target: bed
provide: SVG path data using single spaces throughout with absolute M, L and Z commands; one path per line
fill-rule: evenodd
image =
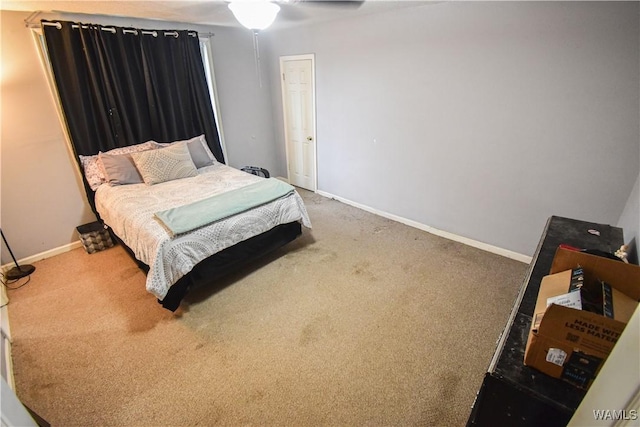
M 302 226 L 311 228 L 311 223 L 303 201 L 295 188 L 274 178 L 263 178 L 219 163 L 207 149 L 203 136 L 170 144 L 146 143 L 81 158 L 85 175 L 95 191 L 95 205 L 100 218 L 147 272 L 146 289 L 166 308 L 174 312 L 190 288 L 212 281 L 293 240 L 301 234 Z

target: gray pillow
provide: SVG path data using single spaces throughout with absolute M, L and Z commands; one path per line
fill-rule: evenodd
M 188 148 L 193 161 L 196 167 L 199 168 L 213 164 L 213 159 L 210 158 L 208 153 L 205 147 L 206 142 L 203 141 L 204 137 L 197 137 L 190 140 L 187 143 Z
M 142 183 L 143 181 L 142 177 L 137 169 L 133 160 L 130 154 L 114 155 L 100 152 L 98 156 L 105 174 L 107 182 L 111 185 L 121 185 L 138 183 Z
M 186 143 L 176 143 L 164 148 L 135 153 L 131 153 L 133 160 L 145 183 L 151 185 L 172 180 L 190 177 L 198 175 L 197 171 L 190 154 Z

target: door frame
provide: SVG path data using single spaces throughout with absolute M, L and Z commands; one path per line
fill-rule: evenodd
M 283 84 L 284 68 L 285 61 L 300 60 L 311 60 L 312 105 L 312 136 L 314 141 L 313 160 L 312 164 L 314 169 L 313 192 L 317 192 L 318 186 L 317 135 L 316 100 L 315 58 L 315 54 L 301 54 L 299 55 L 292 55 L 280 56 L 279 60 L 282 103 L 282 110 L 284 130 L 287 174 L 287 180 L 289 181 L 290 177 L 289 162 L 290 158 L 289 147 L 289 141 L 287 117 L 286 104 L 286 96 L 285 85 Z

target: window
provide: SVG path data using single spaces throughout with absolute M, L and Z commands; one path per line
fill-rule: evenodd
M 219 108 L 215 83 L 215 77 L 213 65 L 211 42 L 212 35 L 199 36 L 200 49 L 208 87 L 221 147 L 227 164 L 229 163 L 220 117 Z M 74 157 L 63 114 L 62 109 L 57 92 L 55 88 L 55 83 L 48 57 L 44 35 L 40 27 L 32 28 L 34 38 L 39 54 L 43 68 L 45 71 L 53 98 L 55 99 L 59 117 L 63 125 L 64 130 L 67 137 L 67 144 L 72 155 Z

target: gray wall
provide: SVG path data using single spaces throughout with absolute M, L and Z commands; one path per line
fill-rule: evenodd
M 215 32 L 213 50 L 223 129 L 231 166 L 255 164 L 266 167 L 275 175 L 286 175 L 278 62 L 279 55 L 316 53 L 317 80 L 319 189 L 423 224 L 528 255 L 533 252 L 547 217 L 554 214 L 625 226 L 626 239 L 637 238 L 640 221 L 637 184 L 640 159 L 638 127 L 638 3 L 434 3 L 426 5 L 416 2 L 414 8 L 298 29 L 261 32 L 262 88 L 258 83 L 251 33 L 245 29 L 200 27 L 188 24 L 81 16 L 76 20 L 153 28 L 189 28 Z M 29 30 L 23 25 L 28 13 L 2 11 L 1 16 L 3 76 L 1 82 L 2 115 L 0 221 L 18 258 L 30 256 L 76 241 L 75 226 L 94 219 L 84 197 Z M 2 250 L 2 263 L 9 262 L 8 253 Z
M 30 31 L 25 28 L 24 20 L 29 13 L 3 11 L 0 15 L 2 37 L 1 122 L 1 167 L 0 176 L 2 204 L 1 225 L 15 255 L 18 259 L 58 247 L 77 239 L 74 234 L 76 226 L 95 219 L 85 200 L 80 177 L 74 170 L 70 153 L 66 146 L 62 129 Z M 3 247 L 2 264 L 10 262 L 9 254 Z
M 213 40 L 213 57 L 218 96 L 221 107 L 220 112 L 230 165 L 238 168 L 248 165 L 265 167 L 270 171 L 277 171 L 281 166 L 281 155 L 274 147 L 275 126 L 271 108 L 271 90 L 269 86 L 271 82 L 267 63 L 263 57 L 265 50 L 258 39 L 260 72 L 258 74 L 252 31 L 242 28 L 223 28 L 217 27 Z
M 319 190 L 426 225 L 523 254 L 532 256 L 548 216 L 558 215 L 617 225 L 639 175 L 639 41 L 638 3 L 546 2 L 452 2 L 444 3 L 416 3 L 416 7 L 355 19 L 349 19 L 302 28 L 276 31 L 268 33 L 277 141 L 283 145 L 278 56 L 311 53 L 316 54 Z
M 633 262 L 637 264 L 639 259 L 638 254 L 638 245 L 640 242 L 640 173 L 628 201 L 617 225 L 623 228 L 625 237 L 625 242 L 628 243 L 629 248 L 628 249 L 629 261 Z
M 1 52 L 2 76 L 0 83 L 2 109 L 0 151 L 0 223 L 18 260 L 29 257 L 79 241 L 74 227 L 96 219 L 88 205 L 79 174 L 68 149 L 52 96 L 31 33 L 23 22 L 31 13 L 4 11 L 0 14 L 2 48 Z M 238 167 L 255 164 L 274 169 L 278 168 L 281 160 L 274 146 L 274 134 L 269 85 L 259 86 L 255 65 L 252 36 L 248 30 L 124 18 L 111 18 L 96 16 L 46 14 L 38 18 L 57 19 L 157 29 L 192 29 L 202 32 L 215 32 L 212 43 L 217 84 L 219 91 L 222 124 L 231 165 Z M 12 262 L 3 244 L 0 264 Z M 268 83 L 268 71 L 263 65 L 264 80 Z

